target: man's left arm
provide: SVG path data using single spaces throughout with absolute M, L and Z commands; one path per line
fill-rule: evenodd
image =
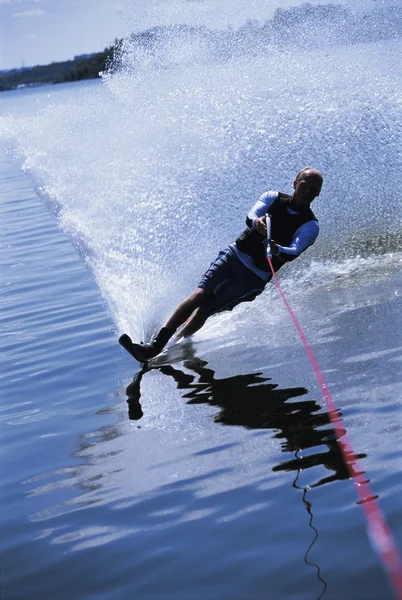
M 271 248 L 272 252 L 280 259 L 285 262 L 292 261 L 311 245 L 314 243 L 319 233 L 319 226 L 316 220 L 312 220 L 304 224 L 297 230 L 289 247 L 285 247 L 274 243 L 272 243 Z

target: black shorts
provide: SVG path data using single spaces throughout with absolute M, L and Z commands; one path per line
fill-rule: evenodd
M 265 288 L 266 282 L 241 262 L 229 247 L 219 253 L 218 257 L 209 267 L 200 280 L 198 287 L 211 291 L 213 295 L 204 305 L 210 314 L 214 314 L 226 310 L 231 310 L 237 305 L 242 302 L 254 300 Z

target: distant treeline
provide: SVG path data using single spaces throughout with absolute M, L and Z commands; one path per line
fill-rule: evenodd
M 109 63 L 113 58 L 114 53 L 120 42 L 116 40 L 115 45 L 107 48 L 102 52 L 74 58 L 71 60 L 60 62 L 54 62 L 48 65 L 38 66 L 30 68 L 15 69 L 0 73 L 0 91 L 10 90 L 20 87 L 33 86 L 45 84 L 61 83 L 86 79 L 91 79 L 98 78 L 100 73 L 106 70 Z
M 240 52 L 264 50 L 273 45 L 280 47 L 298 46 L 316 48 L 318 43 L 322 47 L 329 44 L 354 44 L 402 37 L 402 7 L 387 5 L 363 14 L 354 14 L 343 6 L 335 4 L 313 5 L 306 3 L 302 5 L 286 9 L 277 8 L 272 19 L 262 24 L 255 21 L 249 21 L 237 31 L 211 31 L 204 27 L 193 27 L 186 25 L 178 25 L 167 27 L 155 27 L 143 32 L 132 34 L 125 40 L 116 40 L 112 46 L 99 53 L 77 57 L 69 61 L 53 63 L 49 65 L 0 72 L 0 91 L 14 89 L 19 87 L 99 78 L 101 72 L 118 69 L 125 64 L 124 48 L 131 50 L 130 61 L 135 60 L 135 49 L 145 50 L 157 66 L 164 68 L 168 63 L 168 52 L 169 42 L 173 39 L 180 44 L 180 40 L 201 42 L 213 59 L 226 60 Z M 135 68 L 135 64 L 130 64 L 130 69 Z

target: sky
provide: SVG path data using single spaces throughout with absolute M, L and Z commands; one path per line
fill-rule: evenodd
M 0 70 L 30 66 L 71 59 L 77 55 L 101 51 L 112 43 L 114 39 L 123 37 L 131 32 L 143 31 L 152 26 L 186 22 L 195 25 L 205 25 L 209 27 L 225 28 L 229 26 L 237 28 L 249 19 L 264 21 L 270 19 L 277 7 L 285 8 L 303 3 L 303 0 L 0 0 Z M 333 2 L 348 5 L 381 3 L 388 0 L 332 0 Z M 329 2 L 329 0 L 309 0 L 311 4 L 321 4 Z

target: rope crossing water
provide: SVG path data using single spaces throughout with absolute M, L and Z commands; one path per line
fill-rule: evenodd
M 326 405 L 330 418 L 336 434 L 336 438 L 346 464 L 349 473 L 354 483 L 355 488 L 366 517 L 368 534 L 374 548 L 381 560 L 386 570 L 398 600 L 402 600 L 402 561 L 380 508 L 369 486 L 369 482 L 360 466 L 343 424 L 341 416 L 336 407 L 329 389 L 314 354 L 306 337 L 282 290 L 272 264 L 270 245 L 270 219 L 267 215 L 267 237 L 268 241 L 267 252 L 267 260 L 278 290 L 297 330 L 309 359 Z

